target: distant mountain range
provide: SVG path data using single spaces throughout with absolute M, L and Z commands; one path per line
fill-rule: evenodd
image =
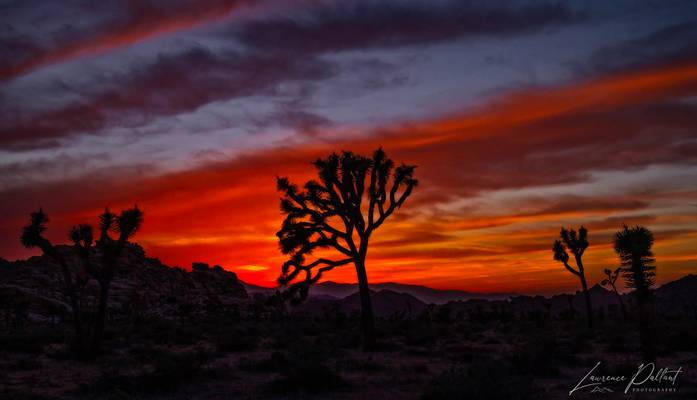
M 544 315 L 559 316 L 572 314 L 583 315 L 585 311 L 585 301 L 582 291 L 571 294 L 558 294 L 551 297 L 501 294 L 480 294 L 461 291 L 442 291 L 421 286 L 385 283 L 371 286 L 371 298 L 375 314 L 380 317 L 404 316 L 411 317 L 419 315 L 433 303 L 439 308 L 446 308 L 455 314 L 462 313 L 466 314 L 495 313 L 505 309 L 516 315 Z M 360 301 L 355 285 L 327 282 L 316 286 L 313 295 L 294 311 L 300 314 L 317 316 L 328 315 L 335 315 L 338 311 L 348 315 L 360 313 Z M 665 284 L 654 291 L 657 311 L 662 316 L 691 316 L 697 318 L 697 275 L 688 275 L 675 281 Z M 619 315 L 620 311 L 619 299 L 615 293 L 597 284 L 589 289 L 594 312 L 609 315 Z M 630 294 L 622 295 L 625 304 L 631 310 L 636 299 Z M 349 292 L 353 292 L 343 298 L 337 297 Z M 425 302 L 420 296 L 431 301 Z
M 374 313 L 376 316 L 385 318 L 400 315 L 407 317 L 416 317 L 426 309 L 428 305 L 410 294 L 404 293 L 399 293 L 391 290 L 383 289 L 378 291 L 371 290 L 371 297 Z M 314 316 L 331 315 L 335 316 L 341 313 L 348 315 L 358 315 L 361 311 L 361 305 L 359 293 L 355 292 L 345 297 L 338 299 L 324 295 L 316 296 L 311 296 L 304 302 L 292 311 L 297 314 Z
M 401 284 L 389 282 L 370 285 L 374 307 L 377 315 L 390 315 L 396 312 L 409 312 L 418 313 L 429 304 L 443 305 L 448 304 L 456 308 L 482 305 L 488 302 L 490 306 L 501 301 L 507 301 L 516 309 L 527 312 L 535 310 L 550 312 L 555 315 L 570 309 L 582 312 L 584 308 L 584 299 L 581 291 L 569 294 L 558 294 L 550 297 L 519 295 L 512 293 L 478 293 L 456 290 L 440 290 L 418 285 Z M 655 291 L 657 311 L 662 315 L 681 314 L 694 315 L 697 319 L 697 275 L 691 274 L 658 287 Z M 315 315 L 330 306 L 348 313 L 359 310 L 358 291 L 357 284 L 338 283 L 329 281 L 312 286 L 310 290 L 310 299 L 300 308 Z M 589 289 L 594 310 L 619 310 L 619 301 L 616 294 L 597 284 Z M 242 282 L 249 294 L 259 293 L 268 295 L 274 293 L 276 289 L 263 287 Z M 623 298 L 628 307 L 634 300 L 630 294 L 623 294 Z
M 371 284 L 370 289 L 374 291 L 386 290 L 397 293 L 408 294 L 427 304 L 443 304 L 453 301 L 464 301 L 472 299 L 503 300 L 516 295 L 515 293 L 480 293 L 457 290 L 441 290 L 419 285 L 403 284 L 391 282 Z M 329 299 L 342 299 L 358 292 L 358 285 L 354 283 L 339 283 L 328 281 L 313 285 L 310 289 L 310 297 Z M 269 294 L 275 292 L 276 289 L 263 287 L 251 284 L 243 283 L 248 293 L 252 295 L 256 293 Z

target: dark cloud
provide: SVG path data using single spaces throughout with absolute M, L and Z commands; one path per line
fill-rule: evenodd
M 692 61 L 697 60 L 697 19 L 668 25 L 648 34 L 626 41 L 603 47 L 594 51 L 588 63 L 576 67 L 578 75 L 586 76 L 590 74 L 599 74 L 632 70 L 643 67 Z
M 252 21 L 233 28 L 232 33 L 235 37 L 250 48 L 281 52 L 319 53 L 358 49 L 415 45 L 430 43 L 467 36 L 503 36 L 519 34 L 536 30 L 552 25 L 568 23 L 583 18 L 564 3 L 532 3 L 517 6 L 468 1 L 454 0 L 426 2 L 406 1 L 369 1 L 335 2 L 320 1 L 312 6 L 291 14 Z
M 149 65 L 135 67 L 128 72 L 113 78 L 111 82 L 102 82 L 105 90 L 80 102 L 70 104 L 60 109 L 39 115 L 28 115 L 3 113 L 3 117 L 0 121 L 0 147 L 7 150 L 46 146 L 55 143 L 55 139 L 81 133 L 96 133 L 111 126 L 128 127 L 141 126 L 156 117 L 192 111 L 209 102 L 273 92 L 274 86 L 282 82 L 325 79 L 335 74 L 334 64 L 311 57 L 297 58 L 280 55 L 268 55 L 232 52 L 214 53 L 201 46 L 175 55 L 162 55 Z M 293 123 L 307 126 L 320 124 L 325 121 L 297 111 L 295 115 L 286 113 L 283 117 Z
M 332 125 L 332 121 L 329 119 L 318 114 L 309 112 L 300 108 L 292 106 L 282 106 L 276 115 L 272 116 L 275 119 L 283 126 L 288 126 L 302 133 L 312 135 L 316 134 L 319 129 L 328 127 Z
M 529 216 L 566 213 L 587 211 L 617 211 L 638 210 L 649 206 L 649 202 L 627 198 L 629 199 L 608 198 L 599 198 L 575 196 L 561 196 L 551 201 L 538 211 L 531 213 L 520 214 L 522 215 Z
M 649 225 L 656 222 L 658 218 L 654 215 L 643 214 L 637 215 L 615 216 L 606 218 L 601 221 L 595 222 L 589 225 L 591 228 L 600 230 L 603 229 L 617 229 L 623 225 Z
M 44 157 L 28 160 L 23 160 L 0 164 L 0 188 L 4 188 L 34 184 L 41 184 L 48 180 L 62 180 L 69 176 L 82 175 L 86 169 L 91 169 L 99 165 L 109 164 L 112 160 L 110 154 L 106 152 L 100 152 L 89 154 L 70 155 L 63 153 L 53 157 Z
M 236 8 L 253 2 L 245 0 L 215 0 L 203 2 L 194 0 L 138 0 L 95 2 L 62 0 L 64 1 L 16 2 L 10 6 L 0 8 L 6 14 L 6 21 L 0 25 L 0 55 L 11 52 L 13 56 L 0 58 L 0 81 L 14 78 L 44 66 L 73 59 L 88 54 L 100 53 L 136 43 L 160 35 L 194 27 L 200 24 L 225 17 Z

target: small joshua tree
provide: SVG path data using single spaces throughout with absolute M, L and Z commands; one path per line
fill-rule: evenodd
M 333 154 L 313 162 L 319 173 L 319 181 L 309 180 L 302 190 L 285 178 L 277 178 L 278 190 L 282 192 L 281 211 L 287 215 L 280 230 L 277 234 L 282 252 L 290 257 L 283 265 L 279 283 L 289 285 L 288 293 L 294 301 L 301 301 L 307 296 L 310 285 L 317 282 L 324 273 L 342 265 L 353 264 L 356 270 L 361 304 L 364 348 L 369 349 L 375 346 L 374 319 L 365 262 L 370 237 L 394 211 L 402 206 L 418 182 L 413 176 L 415 166 L 403 165 L 395 168 L 392 160 L 388 158 L 382 149 L 378 149 L 371 158 L 344 151 L 341 155 Z M 334 249 L 342 258 L 316 257 L 312 262 L 306 259 L 319 249 Z
M 59 264 L 62 277 L 62 289 L 71 306 L 71 310 L 74 334 L 73 345 L 73 350 L 80 355 L 84 352 L 84 335 L 82 306 L 84 289 L 87 280 L 76 269 L 71 267 L 62 253 L 47 239 L 43 235 L 46 230 L 46 225 L 50 219 L 41 208 L 39 210 L 30 214 L 30 223 L 24 227 L 20 238 L 22 245 L 28 248 L 38 247 L 42 253 L 52 259 Z
M 655 360 L 655 350 L 651 334 L 651 325 L 653 321 L 654 309 L 652 288 L 654 284 L 656 268 L 652 250 L 654 239 L 652 232 L 643 226 L 636 226 L 631 228 L 625 225 L 622 229 L 615 234 L 614 247 L 620 259 L 623 268 L 622 275 L 628 288 L 634 289 L 633 293 L 636 297 L 639 308 L 639 331 L 644 361 L 650 362 Z
M 81 261 L 81 269 L 70 266 L 65 257 L 43 236 L 48 218 L 42 210 L 31 214 L 30 224 L 25 227 L 22 233 L 21 241 L 27 247 L 39 247 L 45 255 L 55 260 L 60 265 L 63 277 L 64 290 L 70 301 L 74 321 L 75 339 L 75 348 L 79 355 L 93 357 L 99 352 L 104 329 L 110 285 L 118 265 L 118 261 L 130 237 L 134 235 L 143 222 L 143 215 L 136 205 L 132 208 L 122 211 L 120 215 L 113 214 L 107 208 L 100 217 L 100 237 L 94 244 L 93 229 L 90 225 L 78 225 L 73 227 L 69 234 L 75 252 Z M 99 294 L 98 307 L 90 341 L 86 340 L 82 306 L 85 285 L 90 277 L 95 279 L 99 285 Z M 117 233 L 116 239 L 111 237 L 110 232 Z M 98 257 L 99 262 L 93 262 L 93 256 Z
M 607 268 L 603 270 L 607 278 L 602 280 L 601 283 L 602 286 L 610 286 L 614 292 L 617 296 L 621 309 L 623 319 L 627 320 L 627 315 L 625 306 L 621 295 L 618 291 L 615 284 L 623 268 L 619 267 L 613 270 Z
M 554 260 L 561 262 L 568 271 L 579 278 L 583 291 L 586 305 L 587 321 L 589 329 L 593 329 L 593 315 L 592 306 L 584 271 L 584 266 L 582 261 L 582 257 L 589 244 L 587 237 L 587 229 L 581 226 L 578 233 L 573 229 L 561 228 L 560 235 L 561 240 L 556 240 L 553 246 Z M 577 268 L 577 270 L 570 266 L 569 261 L 570 257 L 567 252 L 567 248 L 573 254 Z

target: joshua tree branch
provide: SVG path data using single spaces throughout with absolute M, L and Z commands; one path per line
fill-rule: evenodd
M 370 228 L 371 231 L 376 229 L 393 213 L 395 209 L 399 208 L 404 203 L 406 199 L 411 193 L 415 184 L 412 182 L 408 182 L 404 191 L 397 200 L 396 194 L 400 185 L 398 182 L 395 182 L 390 192 L 390 205 L 386 211 L 380 210 L 380 217 Z
M 563 264 L 568 271 L 575 275 L 580 277 L 580 272 L 577 271 L 571 267 L 568 263 L 569 262 L 563 262 Z
M 319 231 L 320 237 L 327 243 L 331 245 L 337 249 L 339 251 L 344 254 L 349 256 L 353 256 L 353 253 L 351 251 L 340 244 L 337 239 L 337 235 L 332 235 L 331 237 L 327 237 L 325 233 L 323 231 Z

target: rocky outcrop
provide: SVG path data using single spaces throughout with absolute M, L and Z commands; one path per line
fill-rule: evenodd
M 193 263 L 191 271 L 166 266 L 157 259 L 147 257 L 140 246 L 131 243 L 123 254 L 110 289 L 109 318 L 137 318 L 149 315 L 157 315 L 164 318 L 194 318 L 209 314 L 239 312 L 241 303 L 247 298 L 247 293 L 235 274 L 217 265 L 212 267 L 202 263 Z M 64 317 L 69 310 L 61 284 L 62 278 L 58 264 L 48 257 L 38 256 L 12 262 L 0 259 L 0 299 L 15 299 L 0 303 L 0 315 L 6 315 L 8 321 L 22 316 L 35 321 L 51 320 Z M 97 283 L 91 279 L 85 289 L 85 302 L 88 306 L 94 303 L 97 293 Z M 81 267 L 70 246 L 60 246 L 59 250 L 69 259 L 71 267 L 80 272 Z M 99 258 L 95 256 L 92 262 L 98 262 Z

